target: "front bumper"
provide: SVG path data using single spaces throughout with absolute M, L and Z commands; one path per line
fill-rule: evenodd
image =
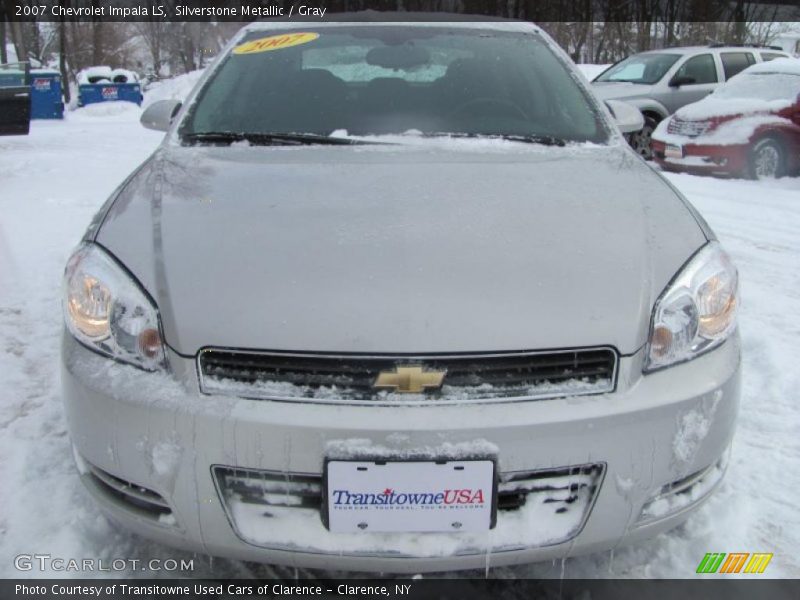
M 745 175 L 748 167 L 748 145 L 712 145 L 696 144 L 689 142 L 683 144 L 683 158 L 677 158 L 667 157 L 665 153 L 667 144 L 657 139 L 652 139 L 652 149 L 654 158 L 661 167 L 666 170 L 686 172 L 696 174 L 710 174 L 731 176 L 736 175 Z
M 141 534 L 180 548 L 240 559 L 317 568 L 394 572 L 413 572 L 481 568 L 542 560 L 604 550 L 677 526 L 704 499 L 722 476 L 720 463 L 734 432 L 739 396 L 739 341 L 736 335 L 720 347 L 688 363 L 641 376 L 642 353 L 620 359 L 617 391 L 611 394 L 515 403 L 498 402 L 472 405 L 382 407 L 321 405 L 252 400 L 199 394 L 194 361 L 171 354 L 172 375 L 152 374 L 100 357 L 65 335 L 62 350 L 62 379 L 65 405 L 78 465 L 89 491 L 111 517 Z M 356 440 L 358 445 L 395 449 L 398 453 L 480 442 L 496 448 L 500 473 L 557 470 L 576 465 L 599 465 L 603 472 L 587 505 L 587 517 L 565 535 L 543 535 L 553 524 L 534 509 L 499 515 L 496 529 L 477 537 L 461 533 L 423 534 L 333 534 L 324 527 L 318 513 L 283 512 L 286 518 L 254 524 L 243 516 L 239 521 L 222 498 L 212 470 L 218 466 L 320 477 L 326 453 L 337 443 Z M 669 496 L 669 489 L 698 481 L 682 496 Z

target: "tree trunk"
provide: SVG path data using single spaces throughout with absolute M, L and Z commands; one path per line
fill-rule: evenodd
M 0 64 L 4 64 L 8 62 L 7 50 L 6 45 L 6 23 L 5 16 L 4 12 L 0 12 Z
M 69 104 L 71 100 L 70 84 L 67 69 L 67 62 L 66 58 L 67 50 L 67 41 L 66 24 L 62 16 L 59 25 L 59 68 L 61 75 L 63 95 L 65 103 Z
M 22 32 L 21 23 L 18 21 L 10 21 L 10 29 L 12 40 L 16 50 L 17 56 L 17 60 L 21 62 L 26 62 L 28 59 L 28 55 L 27 50 Z

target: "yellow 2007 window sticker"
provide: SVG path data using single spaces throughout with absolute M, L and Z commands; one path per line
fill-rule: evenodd
M 306 32 L 297 32 L 270 36 L 246 42 L 237 46 L 233 50 L 233 54 L 250 54 L 277 50 L 304 44 L 315 40 L 320 37 L 318 33 Z

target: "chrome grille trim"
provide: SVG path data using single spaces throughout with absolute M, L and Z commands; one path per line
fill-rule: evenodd
M 681 135 L 692 138 L 700 136 L 707 132 L 710 127 L 710 122 L 706 121 L 693 121 L 674 118 L 668 124 L 667 132 L 670 134 Z
M 619 358 L 615 349 L 609 346 L 570 349 L 451 354 L 340 354 L 245 350 L 209 347 L 201 350 L 195 358 L 200 390 L 203 394 L 232 396 L 260 400 L 332 404 L 351 404 L 377 406 L 420 405 L 531 401 L 570 396 L 605 394 L 615 391 Z M 441 389 L 417 394 L 391 392 L 372 389 L 373 380 L 381 371 L 403 365 L 417 365 L 427 368 L 444 369 L 448 374 Z

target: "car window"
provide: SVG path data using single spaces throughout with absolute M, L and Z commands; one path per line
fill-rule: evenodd
M 760 55 L 761 59 L 765 62 L 779 58 L 783 58 L 787 55 L 777 53 L 765 52 L 761 52 Z
M 659 81 L 681 56 L 677 54 L 655 53 L 649 53 L 631 56 L 612 66 L 597 77 L 594 81 L 603 82 L 627 82 L 641 84 L 653 84 Z
M 475 29 L 378 25 L 374 26 L 337 26 L 316 31 L 300 30 L 296 32 L 252 31 L 236 46 L 205 85 L 180 128 L 181 135 L 210 132 L 259 133 L 295 133 L 369 135 L 414 133 L 436 134 L 550 136 L 571 141 L 606 141 L 609 134 L 597 107 L 565 65 L 538 34 Z
M 752 53 L 746 52 L 721 52 L 721 57 L 725 74 L 726 80 L 734 76 L 749 66 L 755 63 L 755 59 Z
M 689 85 L 696 84 L 706 84 L 718 82 L 718 77 L 714 60 L 712 54 L 702 54 L 688 59 L 677 71 L 674 78 L 684 78 L 688 81 L 690 81 Z

